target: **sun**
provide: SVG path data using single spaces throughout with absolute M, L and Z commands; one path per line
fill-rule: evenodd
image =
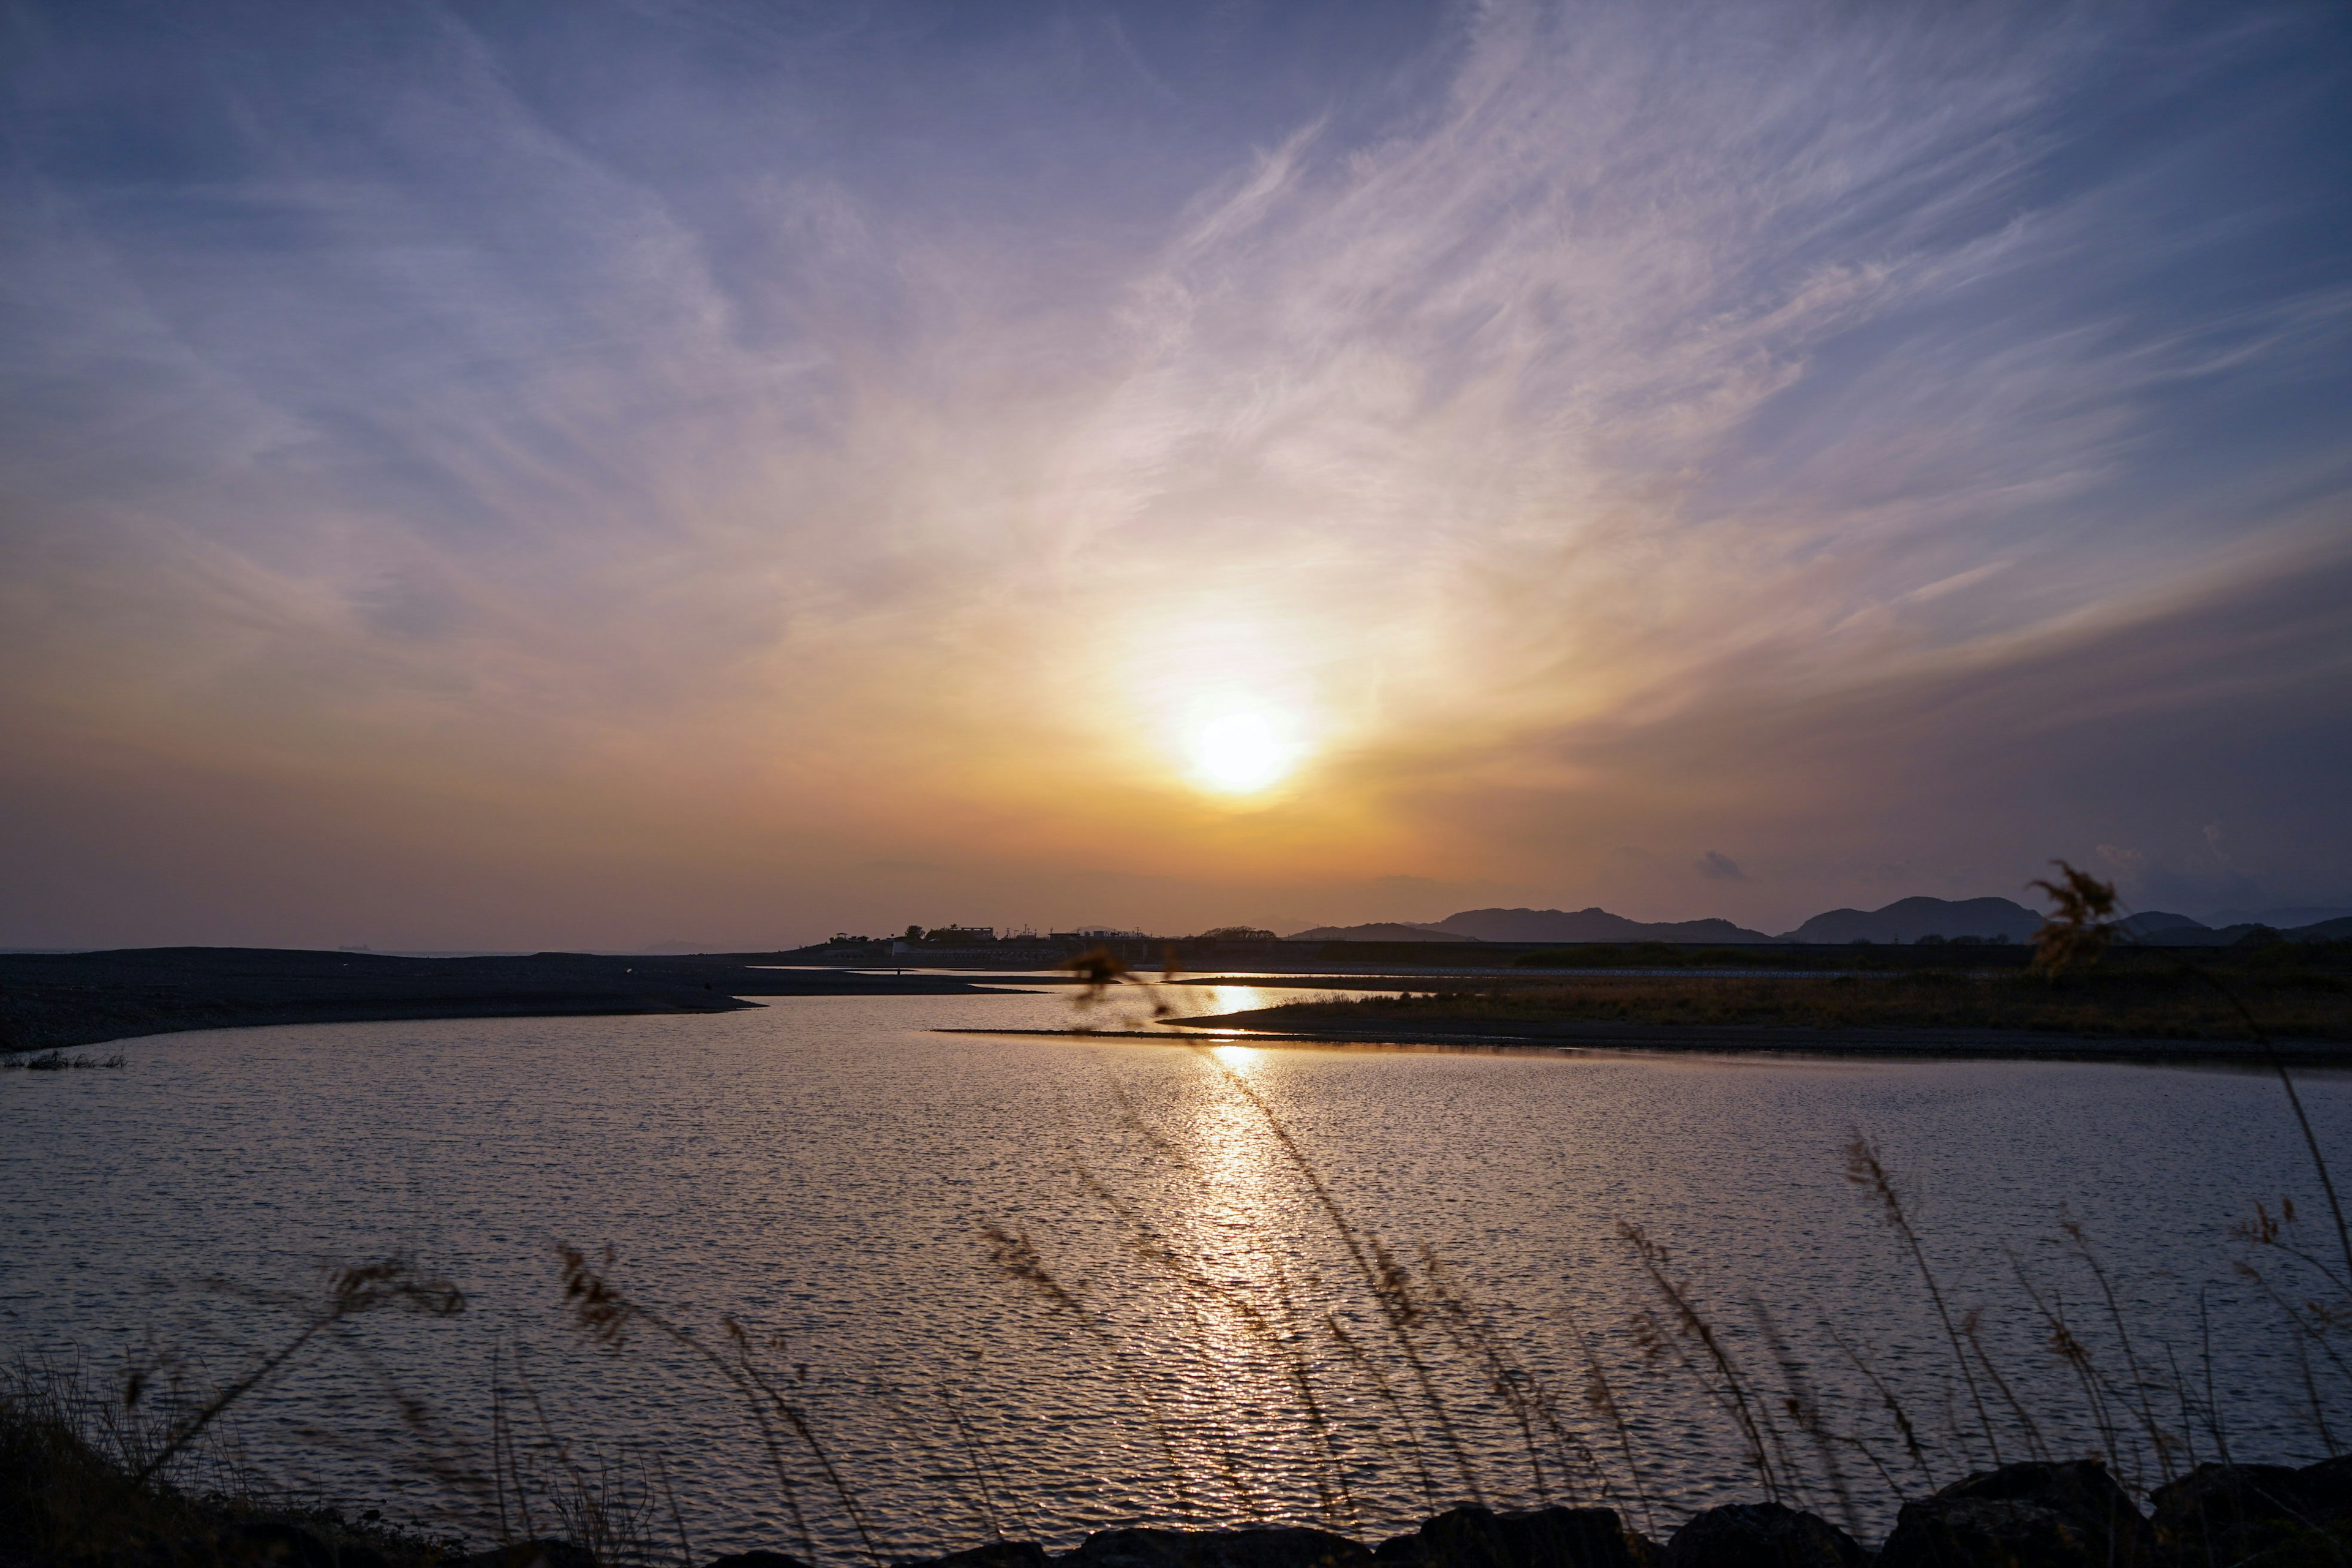
M 1255 795 L 1281 782 L 1296 768 L 1302 749 L 1276 715 L 1257 708 L 1235 708 L 1207 715 L 1192 729 L 1187 747 L 1193 777 L 1200 786 L 1214 793 L 1232 795 Z

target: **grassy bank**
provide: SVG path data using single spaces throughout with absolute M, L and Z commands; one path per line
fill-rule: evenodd
M 192 1453 L 174 1465 L 156 1463 L 174 1436 L 172 1418 L 125 1400 L 122 1387 L 100 1389 L 78 1371 L 21 1364 L 0 1376 L 0 1568 L 102 1568 L 114 1564 L 286 1564 L 292 1568 L 429 1568 L 454 1552 L 456 1542 L 391 1526 L 372 1510 L 354 1512 L 277 1493 L 215 1448 Z
M 980 989 L 965 981 L 937 976 L 868 975 L 771 968 L 766 954 L 661 956 L 567 953 L 441 958 L 270 949 L 177 948 L 64 953 L 0 953 L 0 1053 L 51 1052 L 119 1039 L 179 1031 L 307 1024 L 435 1019 L 720 1013 L 752 1008 L 754 996 L 963 994 Z
M 1969 942 L 1906 945 L 1888 944 L 1701 946 L 1649 942 L 1624 944 L 1590 943 L 1524 952 L 1510 960 L 1513 968 L 1526 970 L 1675 969 L 1685 970 L 1809 972 L 2021 969 L 2032 959 L 2032 948 L 2019 945 Z
M 2337 944 L 2293 964 L 2240 966 L 2226 973 L 2226 990 L 2199 972 L 2158 963 L 2124 963 L 2051 978 L 2027 973 L 1972 974 L 1931 969 L 1897 975 L 1761 977 L 1595 974 L 1556 983 L 1349 1000 L 1307 999 L 1248 1014 L 1247 1026 L 1272 1030 L 1488 1026 L 1498 1031 L 1546 1023 L 1608 1023 L 1655 1026 L 1760 1026 L 1818 1029 L 1974 1029 L 2027 1031 L 2088 1037 L 2233 1042 L 2248 1038 L 2247 1010 L 2279 1039 L 2352 1042 L 2352 962 Z

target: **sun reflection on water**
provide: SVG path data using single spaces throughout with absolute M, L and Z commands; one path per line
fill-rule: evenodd
M 1160 995 L 1179 1017 L 1192 1018 L 1266 1008 L 1294 998 L 1298 993 L 1249 984 L 1188 984 L 1163 987 Z
M 1168 1129 L 1186 1149 L 1191 1176 L 1171 1213 L 1171 1238 L 1198 1272 L 1195 1289 L 1186 1291 L 1186 1372 L 1174 1401 L 1183 1411 L 1182 1429 L 1196 1436 L 1223 1433 L 1218 1444 L 1238 1440 L 1279 1446 L 1300 1437 L 1269 1413 L 1284 1409 L 1283 1363 L 1273 1336 L 1298 1332 L 1295 1293 L 1299 1282 L 1280 1259 L 1298 1253 L 1292 1174 L 1262 1111 L 1244 1087 L 1271 1066 L 1271 1053 L 1244 1044 L 1202 1044 L 1197 1050 L 1198 1069 L 1175 1104 Z M 1205 1447 L 1199 1462 L 1213 1467 L 1219 1459 Z

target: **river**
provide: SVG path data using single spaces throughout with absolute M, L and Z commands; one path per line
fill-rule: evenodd
M 2352 1391 L 2235 1260 L 2300 1299 L 2293 1259 L 2231 1229 L 2298 1197 L 2286 1242 L 2334 1249 L 2306 1152 L 2275 1078 L 2209 1070 L 2063 1063 L 1875 1062 L 1221 1047 L 938 1031 L 1066 1026 L 1072 1001 L 1057 994 L 801 998 L 723 1016 L 404 1023 L 216 1031 L 127 1041 L 121 1071 L 0 1074 L 0 1348 L 109 1388 L 133 1362 L 194 1390 L 235 1376 L 300 1328 L 333 1268 L 395 1255 L 463 1289 L 466 1311 L 439 1319 L 385 1306 L 326 1332 L 236 1407 L 223 1429 L 231 1455 L 273 1482 L 474 1531 L 551 1525 L 563 1456 L 695 1552 L 763 1544 L 908 1556 L 1005 1533 L 1063 1544 L 1111 1523 L 1317 1522 L 1371 1540 L 1451 1500 L 1606 1500 L 1661 1534 L 1694 1509 L 1779 1487 L 1876 1539 L 1895 1500 L 1990 1458 L 2107 1451 L 2142 1485 L 2225 1440 L 2238 1458 L 2306 1460 L 2352 1427 Z M 557 1247 L 568 1244 L 646 1309 L 617 1347 L 593 1342 L 568 1317 Z M 740 1387 L 755 1373 L 804 1421 L 856 1502 L 852 1511 L 772 1403 L 786 1467 L 780 1483 Z M 1897 1182 L 1947 1314 L 1874 1191 L 1847 1179 L 1854 1137 L 1870 1139 Z M 2352 1150 L 2352 1081 L 2299 1079 L 2326 1148 Z M 1184 994 L 1187 1008 L 1261 1006 L 1284 995 L 1239 984 Z M 1682 1316 L 1620 1227 L 1640 1226 L 1695 1314 Z

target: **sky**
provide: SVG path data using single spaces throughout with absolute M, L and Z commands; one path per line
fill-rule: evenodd
M 427 948 L 766 947 L 909 924 L 1286 928 L 1528 904 L 1788 929 L 1818 910 L 1915 895 L 2017 897 L 2060 856 L 2116 879 L 2131 907 L 2186 913 L 2352 899 L 2352 15 L 2339 5 L 1631 3 L 1084 5 L 490 0 L 342 5 L 74 1 L 0 8 L 0 946 L 249 943 Z

